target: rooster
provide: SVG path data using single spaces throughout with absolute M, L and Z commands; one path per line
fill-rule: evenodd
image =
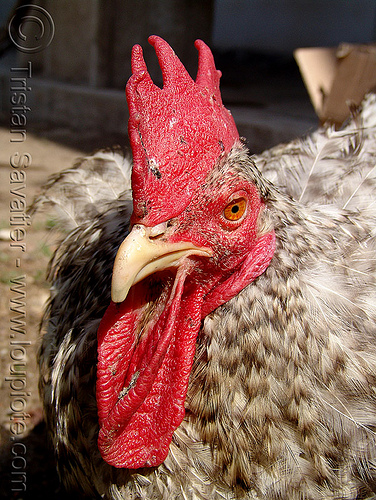
M 312 135 L 252 157 L 239 136 L 230 112 L 223 106 L 219 89 L 219 78 L 210 49 L 201 41 L 195 42 L 200 56 L 197 78 L 193 81 L 169 45 L 156 35 L 148 39 L 154 47 L 163 73 L 163 89 L 152 83 L 139 45 L 132 48 L 132 75 L 128 83 L 129 133 L 134 162 L 118 151 L 101 151 L 49 180 L 35 206 L 54 205 L 65 227 L 72 226 L 51 260 L 52 291 L 43 326 L 45 332 L 39 354 L 40 388 L 61 478 L 69 490 L 80 492 L 81 497 L 120 499 L 301 499 L 368 499 L 376 489 L 376 374 L 375 219 L 376 99 L 370 94 L 343 129 L 321 128 Z

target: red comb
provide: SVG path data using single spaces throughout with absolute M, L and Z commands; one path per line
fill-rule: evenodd
M 156 51 L 163 77 L 163 89 L 159 88 L 152 81 L 143 58 L 142 49 L 139 45 L 134 45 L 132 53 L 132 75 L 127 84 L 126 92 L 130 115 L 129 124 L 129 134 L 133 155 L 132 185 L 134 205 L 133 222 L 142 222 L 147 225 L 154 225 L 167 220 L 181 212 L 187 205 L 196 189 L 223 154 L 229 151 L 239 137 L 234 121 L 229 111 L 223 106 L 219 88 L 220 71 L 216 70 L 212 54 L 208 46 L 201 40 L 196 40 L 195 45 L 199 52 L 198 74 L 194 82 L 170 46 L 158 36 L 150 36 L 149 41 Z

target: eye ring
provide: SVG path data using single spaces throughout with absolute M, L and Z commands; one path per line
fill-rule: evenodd
M 231 221 L 236 221 L 240 220 L 243 216 L 246 210 L 247 206 L 247 201 L 244 197 L 240 197 L 231 201 L 224 209 L 223 214 L 226 220 Z

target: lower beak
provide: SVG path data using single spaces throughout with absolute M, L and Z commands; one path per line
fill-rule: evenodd
M 162 224 L 155 227 L 147 227 L 137 224 L 121 244 L 117 253 L 114 264 L 113 271 L 111 291 L 111 297 L 114 302 L 120 302 L 124 301 L 131 287 L 148 276 L 158 271 L 179 266 L 183 258 L 194 255 L 209 257 L 213 254 L 210 248 L 198 247 L 192 243 L 188 242 L 169 243 L 155 237 L 161 235 L 166 226 Z

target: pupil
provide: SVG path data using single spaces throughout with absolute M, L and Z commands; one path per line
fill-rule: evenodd
M 238 205 L 234 205 L 231 209 L 231 211 L 234 215 L 235 214 L 239 211 L 239 207 Z

